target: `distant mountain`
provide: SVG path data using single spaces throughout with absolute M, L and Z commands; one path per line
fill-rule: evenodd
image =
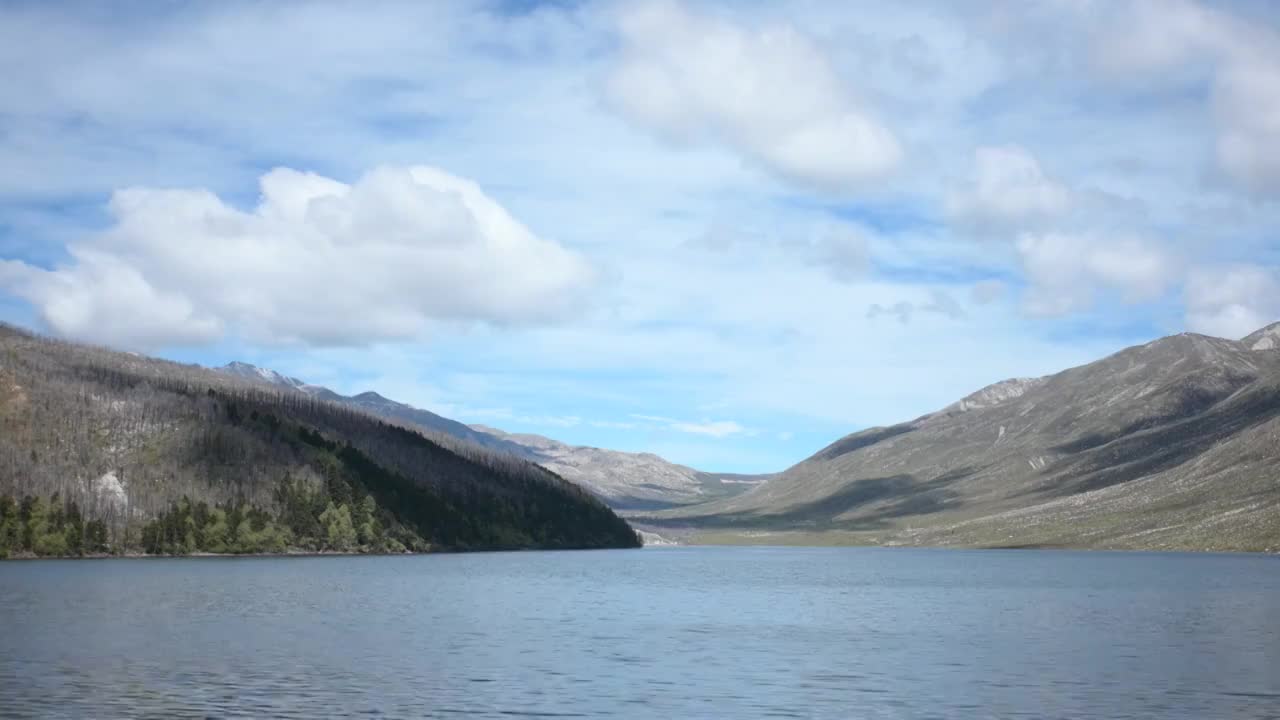
M 519 454 L 571 481 L 579 483 L 605 499 L 612 507 L 622 510 L 650 509 L 700 502 L 737 495 L 765 480 L 769 476 L 731 475 L 708 473 L 670 462 L 652 453 L 630 453 L 583 446 L 572 446 L 539 435 L 527 434 L 510 434 L 490 427 L 477 425 L 471 427 L 498 440 L 520 448 Z
M 320 392 L 293 379 L 239 365 L 223 372 L 48 339 L 0 324 L 0 557 L 15 553 L 59 555 L 89 552 L 277 552 L 294 549 L 372 552 L 411 549 L 483 549 L 633 547 L 639 540 L 626 522 L 585 490 L 526 460 L 385 421 L 360 410 L 324 401 Z
M 232 362 L 218 369 L 225 374 L 253 381 L 262 381 L 270 384 L 297 389 L 305 389 L 311 387 L 302 381 L 295 378 L 285 376 L 272 370 L 262 368 L 242 362 Z
M 706 501 L 740 494 L 767 476 L 729 476 L 703 472 L 670 462 L 654 454 L 625 452 L 582 446 L 573 446 L 536 434 L 512 434 L 484 425 L 469 426 L 434 413 L 386 398 L 375 392 L 366 392 L 353 396 L 344 396 L 325 388 L 242 362 L 233 362 L 215 370 L 248 380 L 290 389 L 356 407 L 377 415 L 416 426 L 492 450 L 509 453 L 535 463 L 590 490 L 617 510 L 653 509 Z
M 1191 334 L 1170 336 L 1049 377 L 1003 381 L 981 390 L 937 412 L 899 425 L 867 429 L 843 438 L 758 487 L 733 498 L 662 512 L 639 520 L 650 524 L 754 531 L 845 531 L 852 541 L 884 544 L 1280 550 L 1280 323 L 1236 341 Z
M 213 369 L 219 372 L 252 381 L 298 391 L 314 397 L 353 406 L 380 416 L 400 421 L 485 447 L 521 454 L 522 448 L 501 442 L 488 434 L 474 430 L 464 424 L 425 410 L 391 400 L 371 391 L 352 396 L 341 395 L 326 387 L 310 384 L 274 371 L 247 363 L 235 361 Z

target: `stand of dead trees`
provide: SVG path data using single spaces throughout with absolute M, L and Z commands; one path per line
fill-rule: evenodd
M 292 391 L 259 385 L 201 368 L 45 338 L 0 325 L 0 499 L 0 553 L 61 554 L 100 552 L 264 552 L 294 549 L 355 551 L 359 550 L 631 547 L 639 543 L 630 527 L 588 492 L 525 460 L 375 418 L 355 409 Z M 36 541 L 52 533 L 63 540 Z M 34 508 L 37 527 L 30 531 Z

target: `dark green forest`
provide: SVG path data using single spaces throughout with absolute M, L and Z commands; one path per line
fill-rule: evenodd
M 43 338 L 6 326 L 0 328 L 0 556 L 29 555 L 244 553 L 449 551 L 539 548 L 637 547 L 638 539 L 630 527 L 590 493 L 527 461 L 365 415 L 361 411 L 289 391 L 259 386 L 196 367 Z

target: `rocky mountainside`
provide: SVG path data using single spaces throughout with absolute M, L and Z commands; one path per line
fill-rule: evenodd
M 519 455 L 543 466 L 568 480 L 578 483 L 600 496 L 613 507 L 620 510 L 646 510 L 708 501 L 740 494 L 766 479 L 767 475 L 733 475 L 709 473 L 673 463 L 653 453 L 632 453 L 582 446 L 573 446 L 538 435 L 528 434 L 511 434 L 485 426 L 471 427 L 496 439 L 519 447 Z
M 1271 350 L 1280 349 L 1280 323 L 1275 323 L 1247 336 L 1241 340 L 1242 344 L 1253 350 Z
M 639 541 L 628 525 L 591 494 L 531 462 L 376 417 L 360 409 L 303 393 L 295 380 L 255 373 L 262 382 L 245 382 L 238 375 L 44 338 L 0 324 L 0 553 L 55 555 L 94 552 L 254 552 L 287 550 L 396 551 L 407 549 L 451 549 L 631 547 Z
M 344 396 L 325 388 L 242 362 L 233 362 L 215 370 L 247 380 L 290 389 L 355 407 L 368 412 L 530 461 L 588 489 L 618 510 L 654 509 L 707 501 L 739 494 L 763 480 L 767 476 L 729 476 L 703 472 L 670 462 L 652 453 L 633 453 L 567 444 L 536 434 L 512 434 L 484 425 L 469 426 L 434 413 L 386 398 L 375 392 L 366 392 L 353 396 Z
M 1049 377 L 999 382 L 932 414 L 894 426 L 867 429 L 841 439 L 769 481 L 738 497 L 654 514 L 645 520 L 659 525 L 747 530 L 844 531 L 852 541 L 888 544 L 1262 550 L 1280 548 L 1280 327 L 1277 323 L 1238 342 L 1188 333 L 1167 337 Z

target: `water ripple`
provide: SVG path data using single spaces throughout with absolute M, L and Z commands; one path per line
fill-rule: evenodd
M 1280 700 L 1280 578 L 1274 558 L 1150 554 L 694 548 L 657 552 L 525 553 L 429 557 L 42 562 L 0 563 L 0 717 L 309 718 L 319 717 L 918 718 L 1275 718 Z

